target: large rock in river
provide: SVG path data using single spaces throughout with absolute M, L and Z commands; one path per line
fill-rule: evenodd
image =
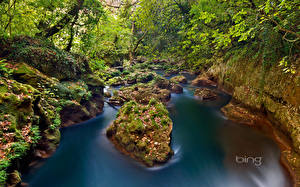
M 131 101 L 125 104 L 120 110 L 116 119 L 107 130 L 107 137 L 115 144 L 116 148 L 125 154 L 143 163 L 147 166 L 153 166 L 153 165 L 166 162 L 171 156 L 173 152 L 170 146 L 171 139 L 170 136 L 172 129 L 172 122 L 168 115 L 168 111 L 162 103 L 154 99 L 151 99 L 148 105 L 139 104 L 134 101 Z
M 114 93 L 114 96 L 109 100 L 110 104 L 117 105 L 122 105 L 127 102 L 131 100 L 133 100 L 139 103 L 144 104 L 148 104 L 151 99 L 154 98 L 161 101 L 162 102 L 167 102 L 169 101 L 171 97 L 171 93 L 169 90 L 165 89 L 161 89 L 157 87 L 145 84 L 140 84 L 138 85 L 129 87 L 125 87 L 121 88 L 118 92 Z
M 186 84 L 187 82 L 187 80 L 185 76 L 179 75 L 181 76 L 176 76 L 171 78 L 170 80 L 174 82 L 176 82 Z
M 204 76 L 201 75 L 197 77 L 197 78 L 192 81 L 192 85 L 195 86 L 207 86 L 216 87 L 217 85 L 216 83 L 212 81 L 208 78 Z
M 213 100 L 217 99 L 218 95 L 213 91 L 211 89 L 205 88 L 197 88 L 194 93 L 194 94 L 196 97 L 201 99 L 202 100 Z
M 175 82 L 173 81 L 168 80 L 164 78 L 158 77 L 155 80 L 155 81 L 154 85 L 159 88 L 161 89 L 165 89 L 169 90 L 173 93 L 178 93 L 176 94 L 183 93 L 183 87 Z

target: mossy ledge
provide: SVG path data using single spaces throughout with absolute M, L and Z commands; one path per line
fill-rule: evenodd
M 104 103 L 103 98 L 103 81 L 91 72 L 86 58 L 77 56 L 63 51 L 49 44 L 38 39 L 21 36 L 7 40 L 0 39 L 0 130 L 0 186 L 15 186 L 21 184 L 21 173 L 34 161 L 49 157 L 56 149 L 60 141 L 60 128 L 79 123 L 94 117 L 98 114 L 102 112 Z
M 151 99 L 148 104 L 144 105 L 133 101 L 128 102 L 120 109 L 116 119 L 107 129 L 107 137 L 111 140 L 118 150 L 127 155 L 144 164 L 149 167 L 167 162 L 173 154 L 173 152 L 170 146 L 172 128 L 173 124 L 168 115 L 168 111 L 162 103 L 155 99 Z

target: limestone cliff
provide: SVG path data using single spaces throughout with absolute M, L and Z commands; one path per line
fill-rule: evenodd
M 294 156 L 299 158 L 300 150 L 300 72 L 300 59 L 297 60 L 296 65 L 296 74 L 287 73 L 283 73 L 282 68 L 275 65 L 264 70 L 261 63 L 259 62 L 243 58 L 236 61 L 229 60 L 225 62 L 221 59 L 216 59 L 214 65 L 208 70 L 208 74 L 213 79 L 218 82 L 221 87 L 232 93 L 234 99 L 244 104 L 252 109 L 262 111 L 271 119 L 273 125 L 287 136 L 291 140 Z M 290 160 L 295 166 L 300 167 L 300 163 Z

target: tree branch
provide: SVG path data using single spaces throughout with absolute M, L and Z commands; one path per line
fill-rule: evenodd
M 297 33 L 293 31 L 287 29 L 283 27 L 275 20 L 271 18 L 268 18 L 268 19 L 277 25 L 279 29 L 280 30 L 285 32 L 288 33 L 295 35 L 296 37 L 300 39 L 300 34 Z
M 126 5 L 122 2 L 121 1 L 120 5 L 115 5 L 107 3 L 105 0 L 102 0 L 102 1 L 105 5 L 106 6 L 113 8 L 117 8 L 118 9 L 122 7 L 124 5 Z M 135 5 L 139 3 L 139 1 L 138 0 L 132 3 L 133 4 L 127 5 L 130 7 Z
M 4 29 L 5 32 L 10 25 L 14 17 L 14 12 L 11 16 L 10 11 L 13 6 L 15 11 L 15 6 L 16 0 L 14 0 L 11 6 L 9 6 L 7 11 L 9 14 L 9 20 Z
M 141 38 L 140 37 L 136 44 L 133 50 L 134 54 L 135 53 L 139 45 L 145 37 L 147 35 L 148 31 L 147 29 L 146 33 L 145 31 Z
M 283 39 L 289 42 L 293 43 L 299 40 L 300 38 L 295 38 L 297 39 L 291 40 L 286 38 L 287 33 L 287 31 L 283 37 Z
M 67 25 L 72 19 L 72 18 L 78 14 L 80 9 L 82 8 L 84 1 L 85 0 L 77 0 L 77 4 L 60 20 L 57 24 L 45 30 L 45 35 L 43 35 L 47 38 L 52 36 L 57 33 Z
M 72 44 L 74 39 L 74 26 L 78 19 L 79 15 L 77 14 L 74 19 L 72 23 L 71 22 L 70 35 L 71 35 L 67 46 L 66 49 L 66 51 L 70 52 L 71 48 L 72 48 Z

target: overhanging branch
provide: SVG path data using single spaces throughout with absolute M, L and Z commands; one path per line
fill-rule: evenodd
M 77 4 L 60 20 L 57 24 L 49 28 L 44 31 L 45 32 L 44 36 L 47 38 L 52 36 L 57 33 L 67 25 L 72 19 L 74 17 L 77 15 L 78 15 L 79 11 L 82 7 L 84 2 L 84 0 L 77 0 Z

